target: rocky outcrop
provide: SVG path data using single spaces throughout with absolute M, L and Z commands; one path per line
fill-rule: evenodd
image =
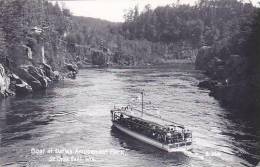
M 0 65 L 0 98 L 2 98 L 15 94 L 9 89 L 10 85 L 10 79 L 7 74 L 5 69 L 1 63 Z
M 48 79 L 52 81 L 52 82 L 56 82 L 60 80 L 61 79 L 59 71 L 53 71 L 51 66 L 45 63 L 42 63 L 42 69 L 47 78 Z
M 46 88 L 45 84 L 44 82 L 42 86 L 42 84 L 38 79 L 40 78 L 40 74 L 37 73 L 35 68 L 31 66 L 22 66 L 17 69 L 17 74 L 26 82 L 31 86 L 34 91 L 36 90 L 40 90 L 44 88 Z M 29 70 L 30 68 L 30 72 Z M 42 79 L 43 81 L 43 78 Z
M 202 81 L 198 84 L 198 87 L 212 90 L 213 88 L 214 90 L 214 86 L 217 85 L 217 81 L 214 81 L 210 79 Z
M 210 79 L 205 80 L 200 82 L 198 85 L 201 88 L 209 89 L 210 93 L 209 94 L 224 103 L 230 105 L 234 106 L 238 106 L 247 105 L 244 98 L 249 99 L 248 94 L 248 87 L 246 70 L 248 65 L 246 59 L 239 55 L 217 55 L 215 50 L 211 47 L 203 47 L 199 50 L 196 62 L 196 69 L 203 70 Z
M 34 91 L 43 90 L 47 88 L 52 83 L 59 80 L 60 79 L 60 75 L 58 71 L 53 71 L 51 67 L 50 66 L 46 64 L 42 64 L 41 66 L 37 67 L 36 67 L 32 65 L 23 65 L 11 72 L 10 70 L 8 74 L 7 74 L 5 69 L 1 63 L 0 66 L 0 97 L 5 97 L 16 94 L 17 95 L 25 95 L 33 92 Z
M 195 62 L 196 69 L 202 70 L 206 71 L 209 70 L 208 64 L 210 61 L 214 56 L 214 52 L 212 47 L 206 46 L 204 46 L 200 48 L 197 55 Z
M 42 67 L 37 67 L 30 65 L 24 66 L 20 66 L 17 71 L 17 74 L 25 81 L 31 86 L 34 91 L 38 90 L 42 90 L 47 88 L 52 82 L 57 81 L 59 80 L 60 76 L 58 71 L 52 71 L 52 69 L 49 65 L 45 64 L 42 64 Z
M 108 60 L 108 54 L 102 50 L 92 50 L 91 59 L 92 59 L 92 63 L 93 65 L 102 66 L 107 66 Z
M 51 79 L 54 81 L 59 81 L 61 79 L 59 71 L 53 71 L 53 77 Z
M 10 76 L 11 84 L 12 82 L 11 87 L 11 89 L 14 90 L 16 95 L 25 95 L 31 93 L 32 93 L 32 87 L 29 85 L 24 81 L 16 75 L 15 74 L 11 74 Z
M 65 71 L 67 71 L 67 77 L 70 78 L 75 79 L 76 77 L 77 72 L 78 74 L 78 69 L 76 65 L 70 64 L 65 63 L 65 69 L 66 67 Z
M 71 64 L 67 64 L 66 62 L 65 66 L 67 69 L 68 70 L 73 72 L 78 73 L 78 69 L 76 65 Z

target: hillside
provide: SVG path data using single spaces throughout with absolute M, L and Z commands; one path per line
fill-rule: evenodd
M 210 89 L 212 95 L 226 104 L 236 106 L 252 106 L 258 103 L 258 78 L 258 61 L 258 41 L 259 37 L 257 18 L 258 9 L 248 3 L 243 3 L 236 0 L 201 0 L 194 6 L 175 4 L 152 9 L 148 4 L 143 12 L 136 7 L 125 14 L 125 23 L 115 23 L 98 19 L 72 16 L 68 9 L 61 9 L 59 5 L 40 0 L 1 0 L 0 5 L 0 86 L 2 96 L 28 93 L 34 91 L 45 89 L 53 82 L 67 76 L 74 78 L 78 67 L 82 68 L 94 66 L 102 67 L 117 66 L 143 66 L 170 63 L 175 60 L 187 60 L 191 63 L 195 63 L 197 69 L 204 71 L 212 79 L 202 82 L 199 86 Z M 249 100 L 247 104 L 243 103 L 245 98 Z
M 26 94 L 31 92 L 45 89 L 48 87 L 54 82 L 66 76 L 74 76 L 76 72 L 76 68 L 72 64 L 74 63 L 74 59 L 67 51 L 66 45 L 62 42 L 64 38 L 64 34 L 68 33 L 71 23 L 71 16 L 69 10 L 62 10 L 57 4 L 53 5 L 47 1 L 37 0 L 2 0 L 0 4 L 0 69 L 1 73 L 0 78 L 0 96 L 3 97 L 15 94 Z
M 259 48 L 260 40 L 259 36 L 260 28 L 259 24 L 260 14 L 258 8 L 258 13 L 255 17 L 255 21 L 252 22 L 251 31 L 248 35 L 246 39 L 239 52 L 222 52 L 222 54 L 216 51 L 216 47 L 214 46 L 201 48 L 198 56 L 196 65 L 198 69 L 205 70 L 207 75 L 211 77 L 211 79 L 207 81 L 202 82 L 200 86 L 209 88 L 212 95 L 226 104 L 235 107 L 245 110 L 250 113 L 258 112 L 260 108 L 259 103 L 260 105 L 260 91 L 259 87 L 260 83 L 260 71 L 259 67 L 260 61 L 260 53 Z M 232 43 L 229 47 L 237 47 L 237 43 Z
M 195 64 L 197 69 L 204 71 L 210 78 L 210 80 L 201 82 L 199 86 L 203 88 L 207 88 L 211 90 L 211 95 L 220 100 L 223 104 L 235 107 L 247 109 L 251 111 L 257 111 L 259 108 L 259 51 L 258 47 L 259 41 L 258 23 L 257 10 L 252 4 L 234 0 L 199 0 L 195 6 L 174 4 L 163 7 L 159 7 L 152 9 L 148 4 L 144 11 L 139 12 L 138 7 L 128 11 L 124 22 L 118 31 L 126 38 L 132 40 L 141 40 L 145 39 L 154 43 L 159 42 L 164 43 L 168 46 L 172 45 L 176 48 L 180 48 L 179 43 L 198 51 Z
M 90 49 L 93 48 L 101 50 L 105 49 L 110 51 L 110 64 L 116 66 L 141 66 L 151 64 L 157 64 L 166 63 L 171 60 L 176 59 L 189 59 L 190 62 L 194 61 L 196 50 L 194 50 L 188 46 L 186 47 L 180 42 L 178 46 L 172 45 L 168 45 L 164 43 L 158 42 L 152 42 L 145 39 L 137 39 L 135 40 L 126 38 L 120 33 L 121 23 L 114 23 L 98 19 L 89 18 L 81 17 L 73 17 L 73 27 L 72 32 L 67 38 L 68 43 L 71 43 L 72 49 L 70 50 L 75 50 L 73 47 L 77 45 L 85 46 Z M 81 60 L 87 59 L 89 63 L 91 58 L 90 52 L 87 53 L 79 54 L 75 57 L 80 57 Z M 82 55 L 86 55 L 83 58 Z

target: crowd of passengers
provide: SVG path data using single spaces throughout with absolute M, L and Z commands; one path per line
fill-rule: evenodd
M 168 144 L 181 142 L 186 141 L 187 138 L 190 137 L 190 134 L 185 132 L 186 131 L 178 132 L 175 130 L 168 128 L 166 128 L 145 122 L 141 120 L 136 119 L 131 117 L 127 118 L 123 118 L 122 114 L 119 119 L 117 121 L 119 124 L 132 130 L 142 134 L 158 141 L 162 143 Z

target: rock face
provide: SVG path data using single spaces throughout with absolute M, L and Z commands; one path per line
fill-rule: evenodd
M 198 87 L 207 89 L 211 89 L 210 90 L 214 88 L 214 86 L 218 83 L 216 81 L 210 80 L 205 80 L 201 82 L 198 84 Z
M 0 77 L 0 96 L 5 97 L 12 94 L 10 90 L 14 91 L 18 95 L 23 95 L 40 90 L 44 90 L 50 86 L 54 82 L 59 81 L 68 70 L 70 74 L 74 79 L 79 70 L 74 66 L 72 65 L 65 66 L 64 61 L 75 62 L 74 56 L 70 54 L 67 50 L 67 45 L 60 41 L 62 35 L 58 36 L 58 35 L 52 38 L 52 33 L 46 32 L 46 30 L 52 30 L 51 26 L 45 29 L 38 28 L 41 26 L 33 25 L 27 25 L 30 26 L 35 26 L 33 27 L 26 27 L 24 36 L 21 36 L 21 41 L 12 44 L 6 43 L 7 47 L 4 48 L 4 53 L 1 52 Z M 62 70 L 66 68 L 66 70 Z
M 206 71 L 209 70 L 208 64 L 210 60 L 214 57 L 213 48 L 208 46 L 204 46 L 199 49 L 198 54 L 195 61 L 196 69 L 202 70 Z
M 108 55 L 104 52 L 100 50 L 96 50 L 92 51 L 92 57 L 91 55 L 92 60 L 92 64 L 95 65 L 102 66 L 106 66 L 107 64 L 107 59 Z
M 43 89 L 45 86 L 46 85 L 42 85 L 42 84 L 38 79 L 40 78 L 40 74 L 36 72 L 36 69 L 34 67 L 30 66 L 22 66 L 18 68 L 17 73 L 21 78 L 31 86 L 34 91 L 37 90 Z
M 41 68 L 30 65 L 26 66 L 22 66 L 18 68 L 17 73 L 21 78 L 31 86 L 34 91 L 38 90 L 42 90 L 47 88 L 53 81 L 58 81 L 59 79 L 59 72 L 53 72 L 50 66 L 46 64 L 43 64 Z
M 11 46 L 14 48 L 8 52 L 8 56 L 12 58 L 14 61 L 3 62 L 4 65 L 0 64 L 0 96 L 4 97 L 15 94 L 12 92 L 14 92 L 18 95 L 23 95 L 48 88 L 52 83 L 60 80 L 61 79 L 59 71 L 53 71 L 52 67 L 55 67 L 60 70 L 63 68 L 70 72 L 71 78 L 75 78 L 78 71 L 77 67 L 71 64 L 65 64 L 65 65 L 61 63 L 56 66 L 50 56 L 46 55 L 42 41 L 37 39 L 33 37 L 28 38 L 24 45 L 15 46 Z M 45 62 L 52 62 L 52 66 L 51 66 Z
M 10 79 L 7 75 L 5 69 L 1 63 L 0 66 L 0 98 L 2 97 L 6 97 L 10 95 L 13 95 L 13 92 L 9 89 L 10 85 Z
M 54 81 L 59 81 L 60 79 L 60 75 L 59 71 L 53 71 L 53 78 L 50 78 Z
M 12 85 L 13 88 L 12 89 L 16 91 L 14 92 L 18 95 L 25 95 L 31 93 L 32 93 L 32 87 L 25 82 L 16 75 L 14 74 L 13 73 L 10 77 L 10 78 Z
M 7 75 L 6 71 L 2 64 L 0 64 L 0 97 L 5 97 L 16 94 L 19 95 L 25 95 L 33 92 L 34 91 L 43 90 L 47 88 L 52 82 L 57 81 L 60 79 L 60 75 L 58 71 L 52 71 L 52 69 L 49 65 L 45 64 L 42 65 L 38 67 L 36 67 L 32 65 L 24 65 L 19 67 L 12 72 L 11 72 Z
M 76 77 L 77 72 L 78 74 L 78 69 L 76 65 L 70 64 L 66 64 L 65 62 L 66 71 L 68 71 L 67 76 L 69 78 L 75 79 Z
M 198 85 L 201 88 L 210 89 L 210 95 L 214 97 L 224 103 L 228 105 L 234 106 L 238 107 L 243 105 L 247 105 L 245 102 L 245 98 L 250 98 L 247 93 L 248 89 L 247 76 L 246 72 L 247 66 L 247 62 L 244 58 L 239 55 L 217 55 L 212 47 L 203 47 L 199 50 L 196 62 L 196 69 L 203 70 L 208 77 L 211 79 L 200 82 Z
M 78 73 L 78 70 L 76 66 L 72 64 L 65 64 L 66 68 L 70 71 L 77 73 Z

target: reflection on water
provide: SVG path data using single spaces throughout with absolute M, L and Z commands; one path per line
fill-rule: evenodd
M 6 99 L 0 102 L 0 166 L 42 166 L 46 165 L 57 166 L 125 166 L 131 167 L 136 166 L 219 166 L 249 166 L 256 165 L 260 159 L 259 146 L 259 130 L 257 126 L 258 120 L 247 113 L 234 111 L 223 107 L 213 98 L 208 96 L 208 91 L 199 89 L 196 85 L 204 76 L 190 67 L 180 67 L 167 68 L 135 69 L 94 69 L 82 70 L 76 80 L 67 80 L 46 91 L 25 97 L 14 97 Z M 185 125 L 193 131 L 194 142 L 192 151 L 183 153 L 166 153 L 142 143 L 111 128 L 110 109 L 117 105 L 126 105 L 130 103 L 136 108 L 140 108 L 139 91 L 145 89 L 145 111 L 159 115 Z M 68 162 L 50 162 L 51 154 L 36 155 L 31 153 L 31 148 L 55 148 L 71 150 L 77 149 L 94 150 L 104 150 L 111 149 L 124 151 L 124 155 L 91 155 L 89 161 L 85 162 L 80 161 Z M 65 152 L 55 155 L 63 158 L 68 156 Z M 76 156 L 89 158 L 85 155 L 81 154 Z
M 3 101 L 2 100 L 1 111 L 1 146 L 8 145 L 18 141 L 19 140 L 29 140 L 33 137 L 32 136 L 28 131 L 30 131 L 36 128 L 40 125 L 48 125 L 48 123 L 53 120 L 46 114 L 44 109 L 36 102 L 36 103 L 30 100 L 24 100 L 18 99 L 14 104 L 13 99 L 7 99 Z M 25 109 L 21 106 L 27 106 L 26 109 Z M 36 101 L 37 97 L 33 99 Z

